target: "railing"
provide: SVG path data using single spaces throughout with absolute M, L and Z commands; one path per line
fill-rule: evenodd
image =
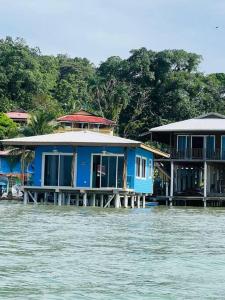
M 221 151 L 221 149 L 209 150 L 210 149 L 196 148 L 181 150 L 179 150 L 175 148 L 171 148 L 169 152 L 171 154 L 171 158 L 174 159 L 178 159 L 197 160 L 225 160 L 225 151 Z

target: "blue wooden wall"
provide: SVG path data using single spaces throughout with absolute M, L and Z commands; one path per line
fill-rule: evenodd
M 5 175 L 10 173 L 14 173 L 16 174 L 21 173 L 21 166 L 19 158 L 18 161 L 12 164 L 10 164 L 9 159 L 8 161 L 7 156 L 0 156 L 0 174 L 4 174 Z
M 87 188 L 91 187 L 91 154 L 100 154 L 104 151 L 111 153 L 120 154 L 124 154 L 124 147 L 94 147 L 80 146 L 76 147 L 68 146 L 40 146 L 35 149 L 34 176 L 34 180 L 33 184 L 37 186 L 41 186 L 42 168 L 42 154 L 46 152 L 77 153 L 77 169 L 74 186 Z M 137 149 L 129 148 L 127 155 L 127 169 L 128 187 L 140 193 L 152 193 L 153 185 L 152 178 L 149 178 L 149 172 L 148 167 L 149 165 L 148 160 L 153 158 L 152 153 L 145 150 L 139 148 Z M 136 160 L 136 155 L 141 155 L 147 159 L 147 179 L 140 179 L 135 177 L 136 168 L 135 164 Z

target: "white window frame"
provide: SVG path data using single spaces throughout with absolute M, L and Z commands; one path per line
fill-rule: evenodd
M 70 187 L 76 187 L 77 175 L 76 177 L 77 171 L 77 153 L 66 153 L 62 152 L 54 151 L 52 152 L 43 152 L 42 155 L 42 164 L 41 181 L 41 186 L 44 187 L 55 187 L 53 188 L 63 187 L 58 185 L 56 186 L 50 186 L 44 185 L 45 166 L 45 156 L 50 155 L 55 155 L 59 156 L 59 165 L 60 163 L 60 156 L 73 156 L 75 154 L 75 161 L 74 174 L 73 178 L 74 178 L 73 186 Z M 59 184 L 59 179 L 60 167 L 58 170 L 58 182 Z
M 136 178 L 141 179 L 142 171 L 142 157 L 140 155 L 136 155 L 135 160 L 135 174 Z M 140 165 L 140 176 L 137 175 L 137 168 L 138 168 L 137 164 L 137 160 L 139 157 Z
M 106 154 L 100 153 L 93 153 L 91 154 L 91 158 L 90 175 L 90 188 L 93 188 L 93 182 L 92 184 L 93 176 L 93 158 L 96 154 L 96 156 L 100 156 L 100 163 L 102 166 L 102 157 L 106 156 L 110 156 L 115 157 L 117 158 L 116 163 L 116 187 L 114 188 L 117 188 L 117 184 L 118 184 L 117 180 L 118 174 L 118 157 L 124 157 L 124 154 L 110 153 L 104 153 Z M 100 188 L 98 189 L 112 189 L 112 187 L 108 187 L 108 188 L 106 187 L 102 188 L 101 185 L 101 175 L 100 178 Z
M 146 157 L 142 157 L 141 160 L 141 178 L 143 179 L 147 179 L 147 158 Z M 145 161 L 145 173 L 143 177 L 143 175 L 142 171 L 143 173 L 143 161 Z
M 154 168 L 153 163 L 153 159 L 149 159 L 149 178 L 152 179 L 153 177 L 153 172 Z
M 135 158 L 135 176 L 137 179 L 146 180 L 147 178 L 148 167 L 147 162 L 147 158 L 139 155 L 136 155 Z M 141 159 L 140 160 L 140 176 L 137 176 L 137 158 Z M 142 161 L 145 160 L 145 177 L 142 176 Z

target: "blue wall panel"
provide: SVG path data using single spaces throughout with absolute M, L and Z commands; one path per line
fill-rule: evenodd
M 91 164 L 92 154 L 102 153 L 104 151 L 111 153 L 120 154 L 124 154 L 124 147 L 94 147 L 80 146 L 76 147 L 66 146 L 40 146 L 35 149 L 35 160 L 34 185 L 39 186 L 41 185 L 42 165 L 42 154 L 45 152 L 50 152 L 77 153 L 77 163 L 76 170 L 77 170 L 75 178 L 76 181 L 74 185 L 81 188 L 83 187 L 87 188 L 91 187 Z M 149 152 L 140 148 L 136 149 L 130 148 L 127 152 L 127 174 L 128 188 L 133 189 L 137 192 L 144 193 L 152 193 L 152 178 L 149 178 L 149 173 L 148 169 L 149 165 L 148 160 L 153 159 L 153 155 Z M 136 155 L 140 155 L 147 158 L 147 179 L 140 179 L 136 178 L 135 169 Z

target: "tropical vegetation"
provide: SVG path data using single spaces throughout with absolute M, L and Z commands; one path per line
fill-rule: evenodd
M 71 57 L 60 54 L 56 56 L 43 55 L 39 48 L 30 48 L 23 39 L 7 37 L 0 40 L 0 111 L 4 112 L 18 108 L 22 108 L 30 112 L 32 116 L 30 122 L 25 130 L 24 134 L 29 135 L 52 132 L 53 128 L 50 121 L 60 115 L 77 111 L 82 108 L 118 122 L 118 132 L 123 136 L 141 139 L 140 134 L 155 126 L 196 116 L 205 112 L 214 111 L 225 113 L 225 73 L 211 74 L 205 74 L 199 71 L 202 59 L 200 55 L 182 50 L 166 50 L 157 52 L 143 48 L 130 51 L 129 57 L 124 59 L 117 56 L 113 56 L 96 66 L 86 58 Z M 0 118 L 0 138 L 18 134 L 16 127 L 1 113 Z

